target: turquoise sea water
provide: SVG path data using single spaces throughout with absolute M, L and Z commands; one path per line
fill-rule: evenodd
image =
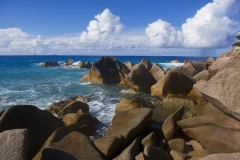
M 151 101 L 151 96 L 147 94 L 131 93 L 126 92 L 128 88 L 116 85 L 103 85 L 91 83 L 81 83 L 81 79 L 88 71 L 88 69 L 82 69 L 75 66 L 69 67 L 64 66 L 64 62 L 69 59 L 73 60 L 75 65 L 80 61 L 89 62 L 93 63 L 99 60 L 102 56 L 0 56 L 0 110 L 4 110 L 13 105 L 20 104 L 31 104 L 43 109 L 53 103 L 76 95 L 85 96 L 91 96 L 89 104 L 91 114 L 96 117 L 102 122 L 107 125 L 109 125 L 114 114 L 114 110 L 116 106 L 123 97 L 133 94 L 147 98 Z M 132 56 L 111 56 L 124 63 L 128 61 L 135 63 L 139 63 L 144 58 L 149 60 L 153 63 L 157 63 L 164 68 L 175 67 L 181 64 L 186 60 L 194 60 L 192 61 L 206 60 L 208 57 L 174 57 Z M 54 67 L 41 67 L 40 64 L 47 60 L 60 62 L 60 66 Z M 178 64 L 170 63 L 173 60 L 178 60 L 182 63 Z

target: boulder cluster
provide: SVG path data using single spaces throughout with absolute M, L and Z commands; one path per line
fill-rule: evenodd
M 57 66 L 59 65 L 58 61 L 53 61 L 55 62 L 50 61 L 46 61 L 42 63 L 41 66 L 44 67 L 50 67 Z M 80 61 L 79 63 L 78 61 L 77 67 L 82 68 L 91 68 L 92 66 L 92 65 L 89 61 L 85 62 Z M 73 65 L 73 61 L 74 60 L 70 59 L 66 61 L 65 61 L 64 65 L 66 66 L 70 66 L 69 67 Z
M 93 64 L 89 71 L 81 80 L 85 82 L 93 82 L 103 84 L 117 84 L 124 85 L 135 91 L 149 93 L 159 99 L 153 103 L 143 98 L 134 96 L 123 98 L 115 108 L 115 114 L 110 125 L 102 136 L 96 136 L 96 128 L 101 122 L 89 113 L 88 98 L 79 96 L 71 97 L 65 100 L 53 104 L 44 110 L 40 110 L 36 106 L 28 105 L 21 105 L 13 106 L 4 111 L 0 111 L 0 155 L 1 159 L 29 159 L 40 160 L 49 159 L 56 160 L 60 159 L 73 160 L 80 159 L 93 160 L 108 160 L 112 159 L 117 160 L 186 160 L 190 159 L 209 160 L 223 160 L 227 159 L 236 160 L 240 158 L 240 84 L 240 52 L 232 53 L 225 53 L 215 60 L 211 57 L 205 61 L 195 62 L 185 61 L 184 65 L 171 69 L 164 70 L 157 64 L 151 64 L 148 60 L 144 59 L 138 64 L 129 63 L 124 64 L 113 58 L 107 57 L 103 57 L 97 62 Z

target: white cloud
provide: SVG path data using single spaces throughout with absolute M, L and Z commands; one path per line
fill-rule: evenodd
M 226 39 L 232 32 L 232 31 L 236 30 L 238 23 L 232 20 L 227 16 L 231 8 L 235 1 L 236 0 L 213 0 L 213 2 L 207 4 L 199 10 L 197 12 L 192 18 L 188 18 L 182 26 L 181 31 L 176 30 L 171 24 L 166 22 L 159 19 L 159 20 L 148 25 L 145 31 L 148 38 L 148 45 L 156 47 L 184 47 L 191 48 L 210 47 L 208 48 L 215 47 L 226 47 L 229 45 Z
M 111 13 L 109 9 L 105 9 L 102 13 L 94 16 L 94 18 L 97 20 L 93 20 L 89 22 L 89 26 L 87 28 L 87 32 L 85 31 L 81 34 L 80 39 L 81 42 L 86 43 L 90 43 L 101 42 L 105 40 L 110 36 L 118 33 L 122 30 L 124 26 L 120 23 L 120 17 L 116 16 Z

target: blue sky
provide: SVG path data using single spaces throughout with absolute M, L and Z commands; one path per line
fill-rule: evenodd
M 83 54 L 127 55 L 179 55 L 206 56 L 217 55 L 230 49 L 233 42 L 233 36 L 240 28 L 240 0 L 137 0 L 68 0 L 0 0 L 0 55 L 7 54 L 75 54 L 79 55 Z

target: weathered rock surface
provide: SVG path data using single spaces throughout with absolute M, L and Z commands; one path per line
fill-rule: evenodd
M 125 85 L 137 91 L 141 92 L 150 93 L 150 87 L 156 83 L 156 81 L 155 79 L 143 64 L 136 64 L 138 65 L 134 65 L 130 73 L 126 75 L 126 79 L 123 79 L 123 82 L 119 83 Z
M 92 147 L 89 141 L 86 136 L 78 132 L 74 131 L 73 131 L 59 141 L 57 142 L 51 143 L 48 145 L 46 147 L 43 151 L 42 154 L 42 159 L 50 159 L 54 160 L 65 159 L 68 157 L 73 157 L 76 159 L 89 159 L 99 160 L 103 160 L 103 159 L 99 153 Z
M 238 153 L 222 153 L 212 154 L 205 157 L 198 159 L 201 160 L 239 160 L 240 154 L 240 152 L 236 152 Z
M 194 78 L 198 80 L 202 80 L 201 79 L 205 80 L 209 80 L 210 78 L 210 73 L 206 70 L 204 70 L 200 72 L 193 77 Z
M 191 107 L 195 106 L 195 102 L 191 97 L 176 95 L 172 94 L 168 94 L 168 95 L 165 99 L 164 97 L 163 103 L 163 107 L 166 108 L 179 108 L 183 106 L 187 108 L 191 108 Z
M 164 74 L 164 69 L 162 67 L 155 63 L 152 67 L 149 72 L 150 72 L 157 82 L 158 81 L 162 78 L 160 77 L 163 77 L 165 73 Z
M 203 99 L 203 95 L 201 94 L 200 89 L 204 87 L 207 83 L 207 81 L 203 80 L 199 80 L 201 81 L 197 81 L 197 83 L 193 85 L 193 88 L 187 96 L 191 97 L 197 101 L 198 103 L 204 101 Z
M 159 159 L 167 160 L 171 160 L 170 154 L 169 156 L 166 152 L 167 151 L 163 151 L 165 150 L 158 148 L 150 146 L 152 145 L 147 145 L 144 149 L 144 155 L 146 155 L 147 159 L 150 160 L 161 160 Z
M 220 69 L 227 63 L 230 58 L 231 57 L 227 57 L 223 58 L 220 58 L 216 60 L 216 61 L 212 63 L 211 70 Z
M 27 151 L 28 137 L 28 133 L 27 129 L 16 129 L 12 130 L 8 130 L 1 133 L 0 134 L 0 156 L 1 160 L 26 160 L 27 158 Z
M 111 136 L 107 137 L 105 136 L 99 139 L 97 139 L 93 141 L 95 146 L 100 152 L 101 153 L 102 153 L 104 159 L 108 160 L 113 159 L 119 148 L 121 144 L 121 139 L 114 137 L 109 137 Z
M 233 57 L 227 62 L 223 68 L 218 71 L 214 77 L 212 77 L 204 87 L 200 89 L 200 91 L 203 95 L 203 97 L 220 110 L 237 118 L 240 119 L 240 93 L 239 95 L 240 87 L 239 83 L 240 81 L 240 52 L 239 54 Z
M 141 108 L 152 108 L 152 109 L 156 107 L 151 103 L 151 102 L 140 97 L 124 97 L 119 103 L 116 107 L 115 110 L 115 114 L 118 114 L 120 112 L 132 109 Z
M 175 150 L 179 152 L 184 153 L 186 148 L 186 142 L 185 140 L 180 138 L 175 138 L 177 139 L 173 139 L 169 141 L 168 140 L 167 147 L 170 153 L 171 150 Z
M 179 130 L 179 128 L 177 124 L 177 121 L 181 120 L 184 113 L 184 107 L 179 108 L 175 113 L 174 113 L 167 118 L 164 122 L 162 128 L 164 138 L 168 141 L 172 139 L 178 134 Z
M 27 129 L 29 133 L 28 140 L 28 159 L 32 159 L 37 153 L 41 148 L 44 143 L 51 134 L 58 128 L 64 126 L 63 122 L 61 121 L 57 118 L 47 111 L 41 110 L 36 107 L 37 106 L 27 105 L 16 105 L 18 106 L 13 106 L 7 109 L 0 119 L 0 132 L 13 129 L 25 128 Z
M 151 120 L 152 114 L 152 110 L 148 108 L 139 108 L 137 109 L 129 110 L 118 113 L 120 114 L 115 115 L 112 121 L 112 123 L 107 129 L 105 136 L 114 136 L 118 138 L 122 138 L 120 137 L 123 136 L 122 145 L 121 143 L 121 148 L 123 148 L 127 146 L 139 135 L 144 131 Z
M 240 145 L 239 141 L 240 135 L 240 122 L 224 114 L 210 114 L 212 115 L 201 116 L 179 121 L 177 123 L 183 130 L 188 137 L 189 135 L 189 137 L 197 140 L 207 149 L 213 150 L 219 152 L 239 152 L 240 150 Z
M 122 153 L 113 159 L 114 160 L 134 160 L 137 155 L 141 152 L 141 141 L 142 137 L 140 136 L 136 138 L 128 147 L 124 149 Z
M 169 93 L 176 94 L 184 93 L 186 95 L 191 91 L 195 82 L 195 81 L 184 74 L 180 72 L 172 71 L 170 71 L 159 80 L 156 84 L 151 87 L 151 94 L 152 96 L 156 96 L 162 99 L 164 99 Z
M 46 110 L 52 113 L 52 114 L 56 114 L 57 115 L 65 106 L 74 101 L 78 100 L 83 102 L 86 103 L 88 102 L 88 99 L 86 97 L 78 96 L 73 96 L 75 97 L 71 97 L 65 100 L 54 103 L 49 106 L 44 110 Z
M 212 103 L 204 102 L 206 103 L 197 104 L 197 105 L 190 108 L 192 112 L 198 115 L 199 116 L 201 116 L 210 114 L 219 113 L 223 113 L 211 104 Z
M 206 61 L 209 63 L 211 63 L 215 62 L 215 59 L 213 57 L 209 57 Z
M 81 109 L 83 113 L 87 113 L 89 112 L 89 108 L 88 104 L 77 100 L 75 101 L 74 101 L 68 104 L 58 113 L 58 117 L 63 117 L 67 114 L 70 113 L 77 113 L 78 110 Z
M 125 65 L 114 58 L 108 57 L 102 57 L 99 61 L 94 63 L 88 73 L 82 78 L 82 82 L 91 82 L 103 84 L 117 84 L 126 76 L 124 75 L 130 72 L 126 65 Z
M 80 125 L 76 124 L 73 125 L 61 127 L 55 130 L 48 138 L 42 146 L 41 150 L 39 150 L 39 151 L 33 159 L 34 160 L 40 160 L 42 157 L 42 151 L 51 143 L 57 142 L 59 141 L 70 133 L 74 131 L 81 133 L 82 133 L 82 130 Z
M 56 66 L 58 66 L 58 62 L 57 61 L 51 62 L 53 61 L 46 61 L 40 65 L 43 67 Z
M 190 157 L 186 154 L 179 152 L 175 150 L 171 150 L 170 153 L 171 157 L 172 155 L 173 160 L 188 160 L 189 158 Z
M 138 64 L 143 64 L 146 68 L 149 72 L 152 67 L 152 65 L 150 61 L 146 59 L 142 59 L 142 61 Z
M 148 135 L 143 139 L 142 140 L 141 142 L 144 147 L 148 145 L 150 145 L 154 147 L 158 146 L 157 145 L 157 142 L 158 140 L 154 132 L 153 132 Z
M 72 59 L 68 59 L 70 60 L 65 61 L 65 65 L 68 66 L 72 65 L 73 64 L 73 60 Z
M 135 64 L 131 62 L 128 62 L 124 63 L 128 68 L 130 71 L 132 68 Z
M 70 113 L 65 115 L 63 119 L 63 123 L 64 122 L 66 126 L 73 124 L 76 124 L 77 123 L 82 126 L 86 124 L 91 127 L 92 126 L 93 126 L 99 123 L 100 121 L 96 118 L 92 116 L 88 111 L 88 113 L 84 113 L 80 110 L 79 109 L 77 113 Z

